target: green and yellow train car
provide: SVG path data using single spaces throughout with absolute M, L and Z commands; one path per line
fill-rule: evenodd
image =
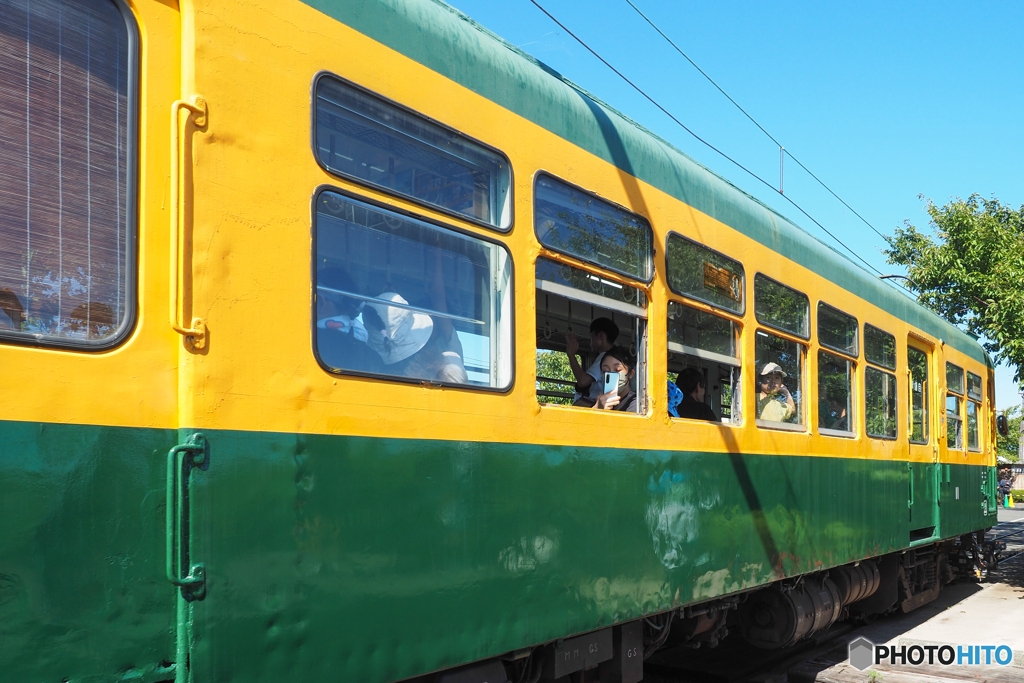
M 980 532 L 995 523 L 992 362 L 977 342 L 852 264 L 775 212 L 446 5 L 432 0 L 218 0 L 0 0 L 0 600 L 0 672 L 9 681 L 394 681 L 459 669 L 462 681 L 551 679 L 595 666 L 602 680 L 639 680 L 642 656 L 672 638 L 714 640 L 732 623 L 761 646 L 786 644 L 843 616 L 912 609 L 970 563 Z M 539 360 L 565 353 L 574 330 L 586 365 L 596 357 L 584 339 L 592 319 L 614 320 L 621 345 L 636 359 L 634 412 L 574 407 L 564 378 L 538 378 Z M 699 370 L 717 423 L 671 417 L 668 380 L 689 366 Z M 792 404 L 760 394 L 760 379 L 775 364 Z M 814 623 L 788 623 L 786 600 L 809 601 Z

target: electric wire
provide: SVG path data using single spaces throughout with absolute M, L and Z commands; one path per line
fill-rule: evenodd
M 758 122 L 715 81 L 645 14 L 630 0 L 625 0 L 637 13 L 682 56 L 696 69 L 759 129 L 789 157 L 795 162 L 820 185 L 855 215 L 876 234 L 888 244 L 891 244 L 889 238 L 884 235 L 810 170 Z
M 549 12 L 535 0 L 529 1 L 576 41 L 641 95 L 697 140 L 772 190 L 778 192 L 773 185 L 701 137 L 692 130 L 605 59 Z M 789 196 L 781 194 L 787 201 L 869 269 L 879 275 L 883 274 L 815 219 Z

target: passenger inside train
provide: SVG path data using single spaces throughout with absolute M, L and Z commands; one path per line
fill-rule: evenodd
M 703 373 L 697 367 L 688 367 L 677 375 L 675 383 L 683 396 L 677 410 L 678 417 L 716 422 L 720 421 L 713 409 L 704 402 L 707 383 Z
M 633 386 L 636 368 L 636 360 L 628 350 L 620 346 L 615 346 L 604 352 L 601 364 L 602 375 L 615 373 L 613 376 L 616 380 L 616 386 L 606 393 L 599 393 L 593 407 L 599 410 L 611 410 L 629 412 L 637 412 L 637 394 Z
M 605 352 L 612 348 L 619 334 L 618 326 L 610 318 L 600 317 L 593 320 L 590 325 L 591 351 L 597 354 L 590 366 L 585 371 L 577 358 L 580 344 L 571 328 L 566 333 L 566 352 L 571 370 L 576 380 L 576 392 L 572 405 L 590 407 L 594 405 L 602 390 L 601 381 L 602 377 L 601 362 Z

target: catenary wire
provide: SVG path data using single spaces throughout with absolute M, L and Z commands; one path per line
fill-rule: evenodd
M 625 0 L 642 18 L 717 89 L 759 129 L 789 157 L 795 162 L 820 185 L 855 215 L 876 234 L 888 244 L 890 240 L 876 228 L 811 171 L 796 157 L 760 124 L 713 79 L 698 65 L 667 35 L 645 14 L 630 0 Z
M 772 190 L 777 192 L 773 185 L 701 137 L 697 134 L 606 60 L 584 41 L 570 30 L 535 0 L 529 0 L 534 5 L 582 46 L 635 90 L 697 140 Z M 868 268 L 879 275 L 883 274 L 815 219 L 789 196 L 781 194 L 787 201 L 805 216 Z

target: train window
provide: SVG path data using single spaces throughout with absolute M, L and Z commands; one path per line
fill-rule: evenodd
M 666 252 L 666 270 L 669 287 L 675 293 L 708 303 L 722 309 L 739 314 L 743 314 L 744 270 L 741 263 L 675 233 L 670 233 L 667 239 Z
M 755 277 L 755 314 L 759 322 L 805 339 L 809 338 L 809 300 L 806 295 L 758 273 Z
M 621 347 L 636 365 L 635 372 L 627 383 L 628 391 L 636 394 L 633 412 L 646 412 L 646 332 L 647 298 L 643 291 L 604 276 L 545 258 L 538 258 L 536 262 L 537 395 L 540 402 L 588 408 L 593 406 L 603 387 L 603 373 L 600 368 L 604 353 L 612 346 Z M 569 351 L 574 351 L 573 362 L 569 358 Z
M 864 329 L 865 357 L 867 361 L 891 370 L 896 370 L 896 344 L 894 336 L 866 323 Z
M 983 393 L 982 388 L 982 378 L 968 371 L 967 374 L 967 393 L 969 398 L 979 402 L 982 400 Z
M 859 351 L 858 336 L 858 324 L 857 319 L 822 302 L 818 303 L 818 340 L 821 345 L 851 356 L 857 356 Z
M 323 191 L 316 197 L 315 232 L 315 322 L 314 347 L 321 364 L 333 372 L 378 375 L 403 380 L 502 389 L 510 387 L 512 374 L 512 315 L 511 260 L 505 247 L 331 191 Z
M 978 416 L 979 408 L 978 404 L 970 400 L 966 401 L 966 415 L 967 419 L 966 426 L 967 446 L 969 450 L 975 451 L 979 451 L 979 443 Z
M 129 11 L 108 0 L 35 0 L 23 3 L 0 2 L 0 140 L 0 338 L 42 345 L 90 349 L 107 348 L 119 342 L 131 328 L 135 298 L 137 30 Z
M 961 450 L 963 447 L 963 427 L 961 415 L 961 404 L 962 400 L 960 397 L 950 393 L 946 398 L 947 440 L 947 446 L 951 449 Z
M 895 439 L 897 434 L 897 385 L 895 375 L 869 366 L 865 371 L 865 413 L 866 431 L 869 436 L 878 438 Z
M 539 174 L 536 180 L 534 209 L 536 234 L 540 242 L 546 247 L 643 282 L 648 282 L 652 279 L 653 242 L 651 225 L 642 217 L 610 203 L 546 174 Z
M 947 362 L 946 365 L 946 378 L 948 391 L 961 395 L 964 395 L 964 370 L 958 366 Z
M 928 358 L 926 353 L 914 347 L 908 347 L 908 362 L 911 388 L 910 393 L 910 409 L 908 417 L 910 424 L 910 441 L 914 443 L 927 443 L 929 439 L 928 422 Z
M 739 325 L 730 319 L 670 300 L 668 307 L 668 370 L 671 381 L 675 381 L 675 375 L 687 368 L 697 368 L 703 377 L 705 390 L 703 402 L 712 408 L 716 417 L 726 424 L 741 424 L 741 393 L 740 373 L 741 365 L 738 351 Z M 682 418 L 688 415 L 678 414 Z
M 466 136 L 407 109 L 332 76 L 322 75 L 315 82 L 315 148 L 317 159 L 331 173 L 373 186 L 501 230 L 510 229 L 512 220 L 512 185 L 510 164 L 502 154 Z
M 805 345 L 758 330 L 755 341 L 756 363 L 756 412 L 755 417 L 757 425 L 765 427 L 797 429 L 797 425 L 804 425 L 802 380 L 805 349 Z
M 829 435 L 852 436 L 852 413 L 853 400 L 852 391 L 855 364 L 850 360 L 825 351 L 818 351 L 818 425 L 820 433 Z

